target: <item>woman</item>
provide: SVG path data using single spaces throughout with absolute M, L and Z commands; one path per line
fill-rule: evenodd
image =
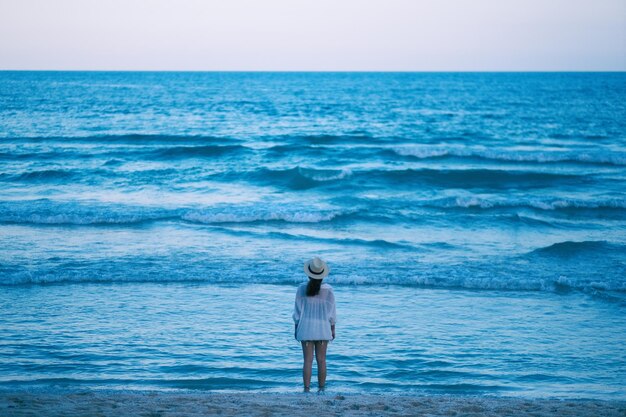
M 309 393 L 312 370 L 313 356 L 315 352 L 318 372 L 318 392 L 322 392 L 325 388 L 326 372 L 326 354 L 328 341 L 335 339 L 336 306 L 333 291 L 330 285 L 322 283 L 323 279 L 328 276 L 329 270 L 328 266 L 321 258 L 316 257 L 304 264 L 304 271 L 309 278 L 308 282 L 302 283 L 297 289 L 293 317 L 295 324 L 294 336 L 302 345 L 304 359 L 303 372 L 304 391 Z

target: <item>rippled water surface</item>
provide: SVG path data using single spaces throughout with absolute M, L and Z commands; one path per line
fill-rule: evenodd
M 14 288 L 0 292 L 0 304 L 4 313 L 0 321 L 0 383 L 4 386 L 88 386 L 124 388 L 297 391 L 300 387 L 301 346 L 293 338 L 291 313 L 295 287 L 257 284 L 233 285 L 132 283 Z M 368 286 L 335 288 L 338 304 L 337 338 L 329 347 L 329 389 L 341 392 L 383 391 L 429 393 L 498 394 L 547 397 L 623 398 L 626 373 L 626 355 L 623 348 L 626 319 L 619 307 L 582 294 L 559 295 L 544 293 L 470 291 Z
M 298 384 L 299 347 L 290 340 L 292 291 L 302 279 L 302 263 L 314 254 L 326 258 L 333 269 L 329 280 L 342 300 L 342 336 L 332 345 L 334 385 L 346 390 L 409 389 L 445 392 L 607 397 L 623 395 L 626 287 L 626 75 L 622 73 L 427 73 L 202 73 L 0 72 L 0 296 L 2 300 L 1 377 L 4 384 L 55 382 L 69 384 L 250 389 L 288 389 Z

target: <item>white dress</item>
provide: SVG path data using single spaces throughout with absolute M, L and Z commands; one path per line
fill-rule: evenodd
M 336 321 L 336 310 L 334 294 L 331 286 L 324 283 L 321 285 L 319 295 L 308 297 L 306 294 L 307 282 L 300 284 L 297 290 L 293 315 L 293 319 L 296 325 L 296 340 L 303 341 L 332 340 L 331 325 L 334 325 Z

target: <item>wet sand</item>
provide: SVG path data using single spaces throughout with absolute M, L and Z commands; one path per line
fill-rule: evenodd
M 499 397 L 422 396 L 400 395 L 366 395 L 327 393 L 323 395 L 314 394 L 250 393 L 223 393 L 131 391 L 2 391 L 0 395 L 0 416 L 115 416 L 205 416 L 209 415 L 232 416 L 246 415 L 255 416 L 309 416 L 314 415 L 359 416 L 526 416 L 626 417 L 626 401 L 526 399 Z

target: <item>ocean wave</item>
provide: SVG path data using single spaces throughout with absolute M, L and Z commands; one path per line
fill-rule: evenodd
M 486 198 L 474 196 L 460 197 L 448 197 L 435 199 L 423 202 L 419 205 L 426 207 L 441 208 L 482 209 L 496 209 L 519 208 L 535 209 L 545 211 L 572 210 L 621 210 L 626 208 L 626 199 L 615 198 L 591 200 L 575 199 L 553 198 Z
M 316 211 L 298 210 L 279 208 L 272 210 L 253 208 L 248 208 L 240 209 L 236 208 L 220 209 L 214 209 L 192 210 L 181 215 L 181 219 L 186 221 L 207 224 L 232 223 L 252 223 L 257 222 L 280 221 L 291 223 L 317 223 L 330 221 L 341 215 L 345 215 L 346 211 L 334 210 L 320 210 Z
M 397 155 L 410 157 L 421 160 L 426 159 L 435 159 L 447 157 L 454 157 L 505 162 L 544 163 L 568 163 L 602 165 L 626 166 L 626 153 L 607 150 L 602 152 L 594 151 L 526 151 L 503 149 L 477 149 L 461 147 L 456 148 L 440 147 L 418 147 L 405 146 L 391 148 Z
M 365 178 L 380 179 L 398 184 L 418 184 L 423 183 L 436 186 L 458 188 L 469 188 L 480 187 L 495 188 L 514 187 L 533 188 L 551 186 L 556 184 L 561 185 L 568 183 L 574 183 L 578 184 L 588 182 L 589 178 L 581 175 L 553 173 L 545 172 L 523 171 L 472 168 L 468 169 L 411 169 L 389 170 L 376 170 L 366 171 L 361 173 Z
M 256 170 L 242 172 L 234 171 L 229 171 L 210 176 L 211 179 L 215 179 L 223 181 L 232 181 L 245 180 L 253 183 L 279 187 L 284 187 L 293 190 L 304 190 L 331 184 L 344 179 L 351 177 L 353 173 L 350 169 L 317 169 L 297 166 L 292 168 L 280 169 L 261 168 Z
M 312 224 L 329 222 L 342 223 L 363 222 L 373 224 L 396 224 L 400 222 L 419 223 L 425 220 L 424 210 L 432 211 L 465 210 L 472 212 L 479 210 L 495 212 L 487 219 L 507 223 L 524 224 L 530 227 L 553 227 L 558 220 L 553 213 L 562 212 L 568 216 L 576 214 L 605 218 L 618 219 L 626 217 L 626 199 L 583 200 L 504 198 L 485 198 L 474 196 L 467 196 L 411 201 L 412 209 L 388 207 L 373 207 L 367 199 L 344 198 L 341 204 L 325 208 L 290 204 L 269 203 L 234 205 L 219 205 L 200 208 L 196 207 L 174 207 L 140 206 L 115 203 L 83 202 L 68 202 L 46 199 L 11 201 L 0 201 L 0 223 L 55 225 L 132 225 L 163 221 L 177 221 L 207 225 L 227 223 L 259 223 L 276 222 Z M 546 218 L 532 216 L 527 210 L 546 212 Z
M 266 148 L 269 152 L 281 156 L 295 153 L 330 156 L 337 156 L 349 160 L 353 159 L 360 160 L 367 158 L 378 157 L 384 160 L 401 158 L 412 160 L 424 161 L 448 158 L 457 158 L 469 162 L 474 161 L 479 163 L 485 161 L 509 163 L 544 164 L 573 164 L 611 166 L 626 166 L 626 153 L 610 149 L 602 151 L 594 150 L 573 150 L 535 151 L 503 148 L 499 149 L 487 149 L 467 147 L 398 145 L 391 146 L 382 141 L 373 140 L 369 142 L 359 143 L 324 143 L 292 142 L 288 139 L 284 139 L 288 142 Z
M 416 250 L 417 248 L 407 243 L 397 242 L 393 242 L 382 239 L 373 239 L 373 240 L 353 238 L 326 238 L 307 235 L 297 235 L 281 232 L 271 232 L 266 235 L 288 240 L 304 240 L 310 242 L 317 242 L 335 245 L 345 246 L 346 245 L 353 246 L 366 246 L 375 248 L 386 249 Z
M 39 182 L 59 180 L 67 180 L 80 174 L 74 170 L 52 169 L 42 170 L 30 171 L 12 175 L 8 174 L 0 174 L 0 180 L 27 182 Z
M 514 257 L 509 259 L 494 262 L 489 261 L 481 262 L 469 261 L 461 265 L 437 265 L 429 264 L 397 265 L 392 262 L 370 263 L 366 273 L 358 273 L 363 270 L 362 265 L 354 264 L 336 265 L 328 283 L 335 287 L 350 286 L 394 286 L 467 291 L 540 292 L 559 294 L 575 292 L 584 293 L 604 301 L 626 305 L 626 281 L 622 278 L 626 272 L 626 266 L 610 268 L 611 275 L 570 271 L 569 275 L 548 273 L 558 267 L 553 260 L 534 268 Z M 173 256 L 169 258 L 153 257 L 146 259 L 106 259 L 90 262 L 86 260 L 74 263 L 68 260 L 54 267 L 43 262 L 26 267 L 19 265 L 0 265 L 0 286 L 11 286 L 41 284 L 122 283 L 202 283 L 212 285 L 254 285 L 259 283 L 277 285 L 297 285 L 303 281 L 300 275 L 285 271 L 284 265 L 278 269 L 265 264 L 263 277 L 258 276 L 258 260 L 251 264 L 249 259 L 230 260 L 225 263 L 208 261 L 204 255 L 200 262 L 191 262 Z M 499 266 L 495 270 L 494 263 Z
M 449 278 L 428 276 L 422 277 L 411 276 L 401 280 L 385 278 L 366 277 L 355 275 L 335 275 L 327 282 L 335 287 L 350 286 L 393 286 L 466 291 L 527 292 L 540 292 L 562 294 L 573 292 L 580 292 L 611 303 L 626 305 L 626 282 L 606 282 L 600 281 L 582 282 L 563 276 L 552 278 L 529 278 L 512 281 L 485 277 L 475 278 Z M 187 269 L 179 274 L 171 270 L 164 270 L 157 272 L 149 272 L 136 270 L 132 269 L 125 269 L 125 275 L 112 275 L 104 268 L 81 274 L 71 271 L 55 273 L 31 271 L 7 271 L 5 267 L 0 269 L 3 273 L 0 279 L 0 286 L 41 285 L 53 284 L 62 285 L 92 283 L 96 284 L 135 283 L 197 283 L 213 285 L 249 285 L 263 284 L 282 285 L 297 285 L 303 280 L 299 277 L 289 278 L 285 277 L 269 278 L 265 274 L 262 281 L 256 281 L 232 275 L 217 275 L 214 270 L 203 270 L 197 273 L 191 272 Z
M 533 227 L 553 227 L 557 224 L 554 221 L 532 217 L 527 215 L 523 215 L 518 213 L 513 214 L 499 215 L 495 217 L 501 221 L 508 222 L 514 224 L 522 224 L 527 225 Z
M 538 188 L 571 184 L 578 185 L 593 182 L 593 178 L 583 175 L 527 171 L 518 171 L 474 168 L 468 169 L 370 169 L 366 170 L 344 169 L 324 169 L 296 166 L 291 168 L 279 169 L 261 168 L 249 171 L 228 171 L 210 176 L 209 178 L 224 181 L 236 181 L 245 180 L 252 183 L 272 186 L 283 187 L 293 190 L 302 190 L 338 184 L 343 186 L 374 187 L 386 186 L 403 187 L 409 187 L 420 185 L 448 188 L 490 188 L 497 189 L 514 187 L 519 188 Z
M 170 209 L 135 206 L 55 202 L 47 199 L 29 201 L 0 202 L 0 223 L 56 225 L 133 225 L 158 221 L 171 221 L 176 220 L 193 223 L 208 224 L 272 222 L 279 221 L 290 223 L 317 223 L 326 222 L 355 213 L 355 209 L 318 209 L 303 207 L 266 204 L 261 207 L 255 206 L 220 206 L 204 208 L 176 208 Z
M 281 136 L 278 138 L 282 140 L 287 140 L 294 143 L 303 143 L 315 145 L 342 144 L 359 144 L 364 143 L 366 144 L 385 140 L 385 138 L 371 136 L 366 134 L 350 135 L 336 135 L 325 134 L 321 135 Z
M 78 152 L 76 147 L 86 143 L 90 149 L 97 148 L 105 151 L 110 144 L 109 152 L 115 156 L 115 149 L 127 144 L 135 148 L 119 155 L 131 155 L 135 157 L 181 158 L 187 156 L 213 156 L 239 152 L 245 153 L 254 152 L 280 158 L 296 155 L 311 155 L 338 156 L 347 160 L 362 160 L 366 158 L 389 159 L 404 159 L 421 161 L 436 160 L 444 158 L 458 158 L 468 161 L 491 161 L 507 163 L 548 164 L 569 164 L 626 166 L 626 152 L 612 148 L 545 150 L 529 150 L 513 148 L 490 148 L 471 146 L 449 145 L 413 145 L 405 139 L 389 137 L 376 137 L 368 135 L 338 135 L 280 136 L 266 137 L 273 146 L 257 147 L 260 142 L 228 137 L 159 135 L 136 135 L 113 135 L 72 137 L 6 138 L 5 143 L 51 145 L 58 143 L 70 146 L 51 151 L 43 149 L 39 152 L 23 149 L 18 152 L 0 152 L 0 160 L 27 159 L 47 159 L 88 158 L 92 156 L 89 152 Z M 404 144 L 393 144 L 402 140 Z
M 0 160 L 43 160 L 47 161 L 64 160 L 76 160 L 89 159 L 97 157 L 107 158 L 111 161 L 118 161 L 129 160 L 136 161 L 157 159 L 162 160 L 178 160 L 188 158 L 208 158 L 239 154 L 243 155 L 253 152 L 252 148 L 236 144 L 194 145 L 187 143 L 183 145 L 171 146 L 152 146 L 127 148 L 113 147 L 91 147 L 85 150 L 66 149 L 48 150 L 43 150 L 39 152 L 0 152 Z
M 247 230 L 217 227 L 213 229 L 232 235 L 239 236 L 251 236 L 257 238 L 265 238 L 276 239 L 280 241 L 304 241 L 309 243 L 314 242 L 337 246 L 359 246 L 382 249 L 392 249 L 414 251 L 418 250 L 418 248 L 406 242 L 395 242 L 383 239 L 368 239 L 341 237 L 323 237 L 313 235 L 271 231 L 269 232 L 262 232 L 251 230 Z M 305 216 L 304 223 L 308 223 L 309 216 Z M 319 216 L 314 216 L 315 222 L 319 222 Z M 329 221 L 335 216 L 322 220 Z M 212 224 L 219 224 L 219 222 L 211 223 Z
M 250 149 L 240 145 L 203 145 L 201 146 L 180 146 L 157 149 L 149 152 L 149 154 L 158 158 L 168 159 L 175 158 L 208 157 L 221 156 L 223 155 L 246 153 L 250 151 Z
M 108 160 L 102 165 L 105 166 L 116 166 L 121 165 L 125 162 L 123 160 L 114 158 L 109 160 Z
M 334 276 L 332 284 L 337 286 L 346 285 L 366 285 L 370 286 L 393 285 L 433 289 L 467 290 L 476 291 L 501 291 L 542 292 L 565 294 L 572 291 L 585 293 L 608 301 L 626 304 L 626 282 L 621 281 L 583 280 L 562 275 L 555 277 L 529 276 L 528 267 L 525 272 L 521 268 L 515 272 L 520 275 L 512 276 L 510 270 L 500 276 L 492 272 L 490 277 L 484 275 L 488 267 L 484 266 L 485 270 L 482 275 L 460 277 L 455 272 L 449 276 L 435 276 L 431 274 L 425 274 L 421 276 L 408 276 L 400 280 L 393 278 L 375 278 L 356 275 L 350 275 Z
M 223 137 L 200 135 L 177 135 L 155 134 L 139 134 L 109 135 L 100 135 L 82 136 L 78 135 L 68 136 L 44 136 L 22 137 L 11 137 L 3 138 L 3 142 L 36 143 L 56 142 L 71 143 L 91 143 L 114 144 L 139 144 L 143 145 L 158 144 L 216 144 L 241 143 L 240 139 L 229 137 Z
M 536 249 L 529 254 L 534 255 L 568 257 L 595 254 L 599 255 L 607 253 L 620 253 L 626 256 L 626 246 L 608 242 L 606 241 L 566 241 L 553 244 L 549 246 Z
M 134 213 L 115 212 L 82 210 L 78 209 L 73 212 L 51 212 L 0 213 L 0 223 L 16 224 L 53 225 L 91 225 L 95 226 L 100 225 L 136 225 L 161 220 L 160 221 L 177 219 L 177 217 L 164 214 Z

